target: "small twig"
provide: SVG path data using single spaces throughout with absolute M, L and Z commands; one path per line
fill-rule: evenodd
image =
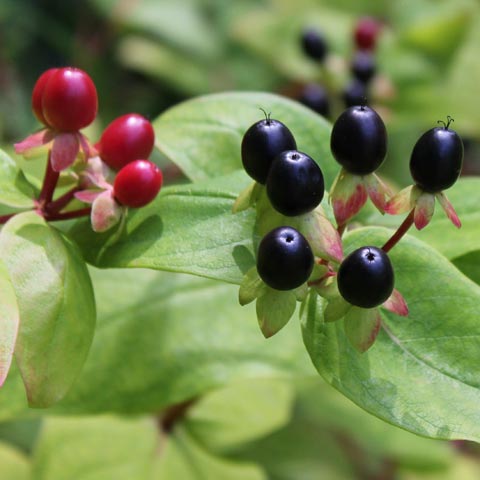
M 38 203 L 41 209 L 42 207 L 52 202 L 53 196 L 59 177 L 59 172 L 54 171 L 51 162 L 51 151 L 49 151 L 45 173 L 42 188 L 38 199 Z
M 91 207 L 86 207 L 88 208 L 84 208 L 67 212 L 48 214 L 44 214 L 45 220 L 50 221 L 55 221 L 72 219 L 90 215 L 91 211 Z
M 55 200 L 47 204 L 44 209 L 48 214 L 54 214 L 59 212 L 69 204 L 74 198 L 75 193 L 81 189 L 77 186 L 76 186 Z
M 384 245 L 382 248 L 383 251 L 387 253 L 393 248 L 406 233 L 413 224 L 414 222 L 414 218 L 415 208 L 413 208 L 403 222 L 392 236 Z

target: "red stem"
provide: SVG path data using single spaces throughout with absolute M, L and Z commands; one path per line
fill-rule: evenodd
M 382 249 L 385 253 L 389 252 L 399 241 L 406 233 L 413 224 L 414 222 L 414 216 L 415 208 L 413 208 L 403 222 L 392 236 L 384 245 Z
M 51 151 L 49 151 L 45 173 L 42 188 L 38 199 L 38 203 L 41 208 L 51 202 L 53 197 L 54 191 L 56 187 L 58 180 L 59 176 L 59 172 L 54 171 L 51 164 Z
M 66 220 L 80 217 L 89 215 L 91 212 L 91 207 L 82 208 L 82 209 L 66 212 L 61 213 L 45 214 L 44 216 L 45 220 L 50 221 Z
M 69 204 L 74 198 L 75 193 L 81 189 L 77 186 L 76 186 L 55 200 L 48 203 L 45 207 L 45 211 L 49 214 L 54 214 L 59 212 Z
M 18 213 L 11 213 L 13 214 L 8 214 L 1 216 L 0 217 L 0 224 L 4 224 L 11 218 L 17 214 Z
M 340 237 L 342 237 L 343 234 L 346 228 L 347 224 L 345 223 L 344 223 L 337 226 L 337 230 Z

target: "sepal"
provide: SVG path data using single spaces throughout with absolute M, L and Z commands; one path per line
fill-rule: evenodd
M 115 201 L 112 190 L 107 190 L 102 193 L 93 201 L 91 213 L 91 219 L 92 229 L 96 232 L 103 232 L 108 230 L 119 223 L 123 215 L 127 215 L 125 209 Z
M 27 137 L 19 143 L 14 144 L 14 148 L 16 153 L 21 155 L 27 159 L 36 157 L 40 154 L 45 150 L 45 154 L 50 147 L 50 143 L 54 140 L 54 131 L 47 129 L 43 129 Z
M 80 144 L 76 133 L 68 133 L 59 133 L 55 135 L 51 151 L 51 164 L 54 171 L 60 172 L 71 166 L 75 161 L 80 150 Z
M 461 228 L 461 222 L 453 206 L 444 193 L 445 192 L 438 192 L 436 196 L 442 208 L 450 220 L 457 228 Z
M 245 210 L 255 205 L 256 202 L 262 190 L 263 186 L 257 182 L 252 182 L 248 187 L 241 192 L 235 201 L 232 210 L 234 214 Z
M 421 192 L 415 185 L 410 185 L 399 192 L 390 199 L 387 203 L 385 208 L 385 212 L 392 215 L 404 214 L 412 210 L 418 197 L 420 196 Z
M 435 195 L 431 193 L 426 192 L 422 192 L 418 198 L 415 205 L 414 218 L 414 223 L 416 228 L 420 230 L 427 226 L 431 219 L 434 213 L 435 205 Z
M 314 210 L 297 218 L 299 232 L 303 234 L 309 243 L 315 256 L 323 259 L 340 263 L 343 258 L 343 250 L 340 236 L 338 232 L 326 216 L 323 207 L 320 205 Z
M 379 211 L 383 214 L 385 213 L 388 202 L 388 200 L 391 196 L 391 192 L 387 185 L 374 173 L 364 176 L 364 183 L 369 197 L 372 202 Z
M 335 180 L 330 193 L 330 198 L 333 208 L 334 215 L 338 225 L 344 225 L 354 216 L 358 213 L 365 203 L 368 197 L 367 191 L 363 181 L 363 177 L 349 173 L 344 169 L 342 169 Z
M 246 305 L 250 303 L 259 297 L 265 294 L 268 288 L 262 280 L 258 274 L 256 266 L 250 268 L 244 276 L 239 290 L 239 302 L 241 306 Z
M 265 338 L 269 338 L 277 333 L 285 326 L 293 315 L 296 307 L 296 297 L 294 293 L 290 291 L 279 291 L 267 287 L 266 293 L 258 298 L 256 304 L 256 310 L 258 322 L 261 330 Z
M 381 317 L 378 308 L 367 309 L 354 306 L 352 306 L 345 316 L 344 325 L 346 335 L 353 347 L 361 353 L 367 351 L 373 344 L 377 336 L 381 326 Z
M 390 297 L 384 302 L 382 306 L 389 311 L 398 315 L 407 317 L 409 313 L 408 307 L 406 301 L 398 290 L 394 289 Z

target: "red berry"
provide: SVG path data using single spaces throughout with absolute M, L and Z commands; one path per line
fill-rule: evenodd
M 69 67 L 59 69 L 50 76 L 44 87 L 42 98 L 42 108 L 43 114 L 48 124 L 57 130 L 66 132 L 79 130 L 89 125 L 94 119 L 96 115 L 98 105 L 96 88 L 89 75 L 80 69 Z
M 115 177 L 114 186 L 114 195 L 117 201 L 121 204 L 129 207 L 138 208 L 144 206 L 152 201 L 159 192 L 162 185 L 163 177 L 160 169 L 153 163 L 147 160 L 136 160 L 129 163 L 121 169 Z
M 97 146 L 101 158 L 107 165 L 116 170 L 119 170 L 133 160 L 141 158 L 148 158 L 153 149 L 155 136 L 153 128 L 150 122 L 145 118 L 139 114 L 131 113 L 122 116 L 116 119 L 106 127 Z
M 42 99 L 45 86 L 48 81 L 53 74 L 58 71 L 58 68 L 51 68 L 42 73 L 36 82 L 33 89 L 32 94 L 32 108 L 33 112 L 39 121 L 44 124 L 48 126 L 48 123 L 45 118 L 43 114 L 42 105 Z
M 380 25 L 378 21 L 373 18 L 369 17 L 364 17 L 359 20 L 356 25 L 354 32 L 354 37 L 355 43 L 358 48 L 368 50 L 373 50 L 375 47 L 378 34 L 380 29 Z

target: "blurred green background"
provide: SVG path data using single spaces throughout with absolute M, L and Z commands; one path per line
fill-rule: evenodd
M 409 184 L 408 161 L 411 149 L 419 135 L 450 114 L 455 120 L 453 127 L 466 139 L 465 175 L 480 172 L 480 102 L 477 89 L 480 84 L 480 3 L 474 0 L 318 0 L 88 0 L 78 1 L 38 0 L 0 0 L 0 144 L 6 147 L 39 127 L 30 110 L 30 91 L 41 72 L 53 66 L 72 65 L 86 70 L 95 81 L 99 95 L 99 117 L 90 129 L 95 140 L 102 128 L 120 114 L 136 111 L 152 119 L 174 104 L 197 95 L 230 90 L 268 91 L 294 96 L 302 84 L 314 81 L 328 85 L 336 114 L 341 110 L 340 94 L 349 81 L 348 63 L 354 52 L 352 31 L 359 17 L 371 14 L 384 24 L 377 49 L 378 77 L 370 102 L 381 112 L 388 128 L 390 146 L 384 173 L 397 185 Z M 316 378 L 297 382 L 286 381 L 260 394 L 255 382 L 237 386 L 205 396 L 176 431 L 164 463 L 147 468 L 141 463 L 159 447 L 151 438 L 152 418 L 46 418 L 31 420 L 21 418 L 0 424 L 0 463 L 4 469 L 2 480 L 30 478 L 39 479 L 174 479 L 243 480 L 268 478 L 281 480 L 340 479 L 480 479 L 480 449 L 467 442 L 445 442 L 422 439 L 385 424 L 363 412 Z M 303 55 L 299 39 L 305 25 L 323 30 L 331 50 L 325 69 Z M 242 414 L 244 429 L 251 431 L 263 417 L 266 425 L 254 434 L 235 433 L 240 427 L 231 418 Z M 71 454 L 59 447 L 65 443 L 83 452 L 77 465 Z M 96 471 L 93 466 L 104 463 L 114 467 Z M 120 464 L 126 473 L 124 477 L 114 469 Z M 94 439 L 102 438 L 102 448 L 96 446 Z M 89 463 L 88 475 L 81 468 Z M 218 405 L 229 405 L 226 413 Z

